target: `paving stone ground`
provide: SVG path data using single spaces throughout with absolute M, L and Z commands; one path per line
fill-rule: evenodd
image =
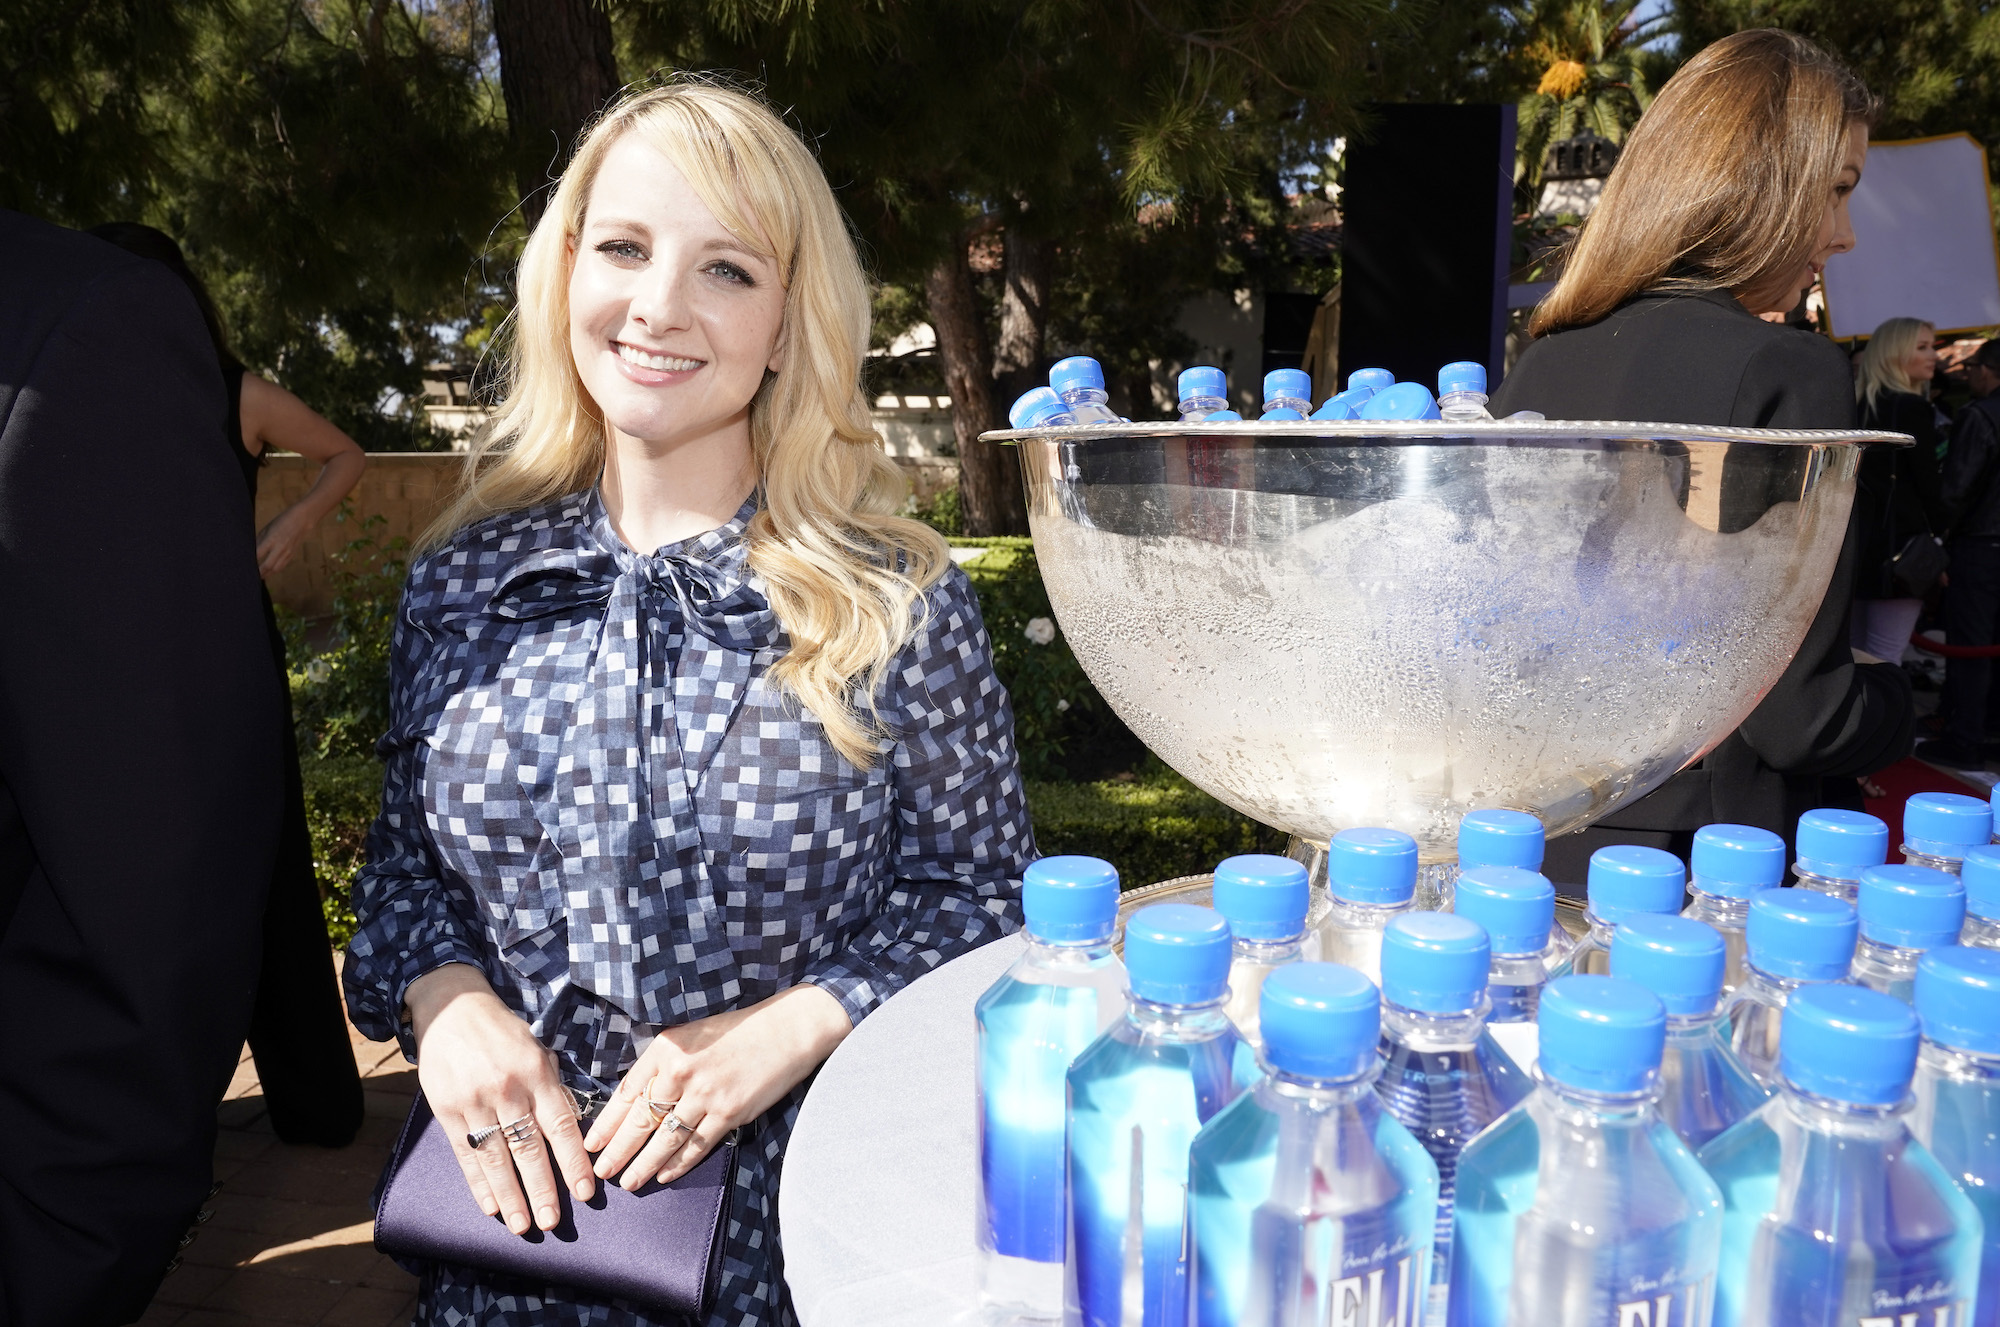
M 372 1247 L 370 1195 L 416 1090 L 416 1073 L 393 1044 L 366 1041 L 350 1028 L 350 1037 L 366 1088 L 367 1117 L 357 1141 L 345 1149 L 289 1146 L 278 1141 L 268 1124 L 260 1085 L 246 1047 L 220 1114 L 214 1176 L 223 1186 L 208 1205 L 214 1214 L 183 1254 L 182 1265 L 167 1277 L 140 1325 L 151 1327 L 263 1327 L 274 1324 L 326 1327 L 405 1327 L 412 1318 L 417 1281 Z

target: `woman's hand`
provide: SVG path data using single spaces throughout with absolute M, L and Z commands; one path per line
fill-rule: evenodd
M 620 1186 L 633 1191 L 655 1179 L 668 1183 L 690 1170 L 733 1129 L 756 1118 L 821 1064 L 852 1028 L 847 1013 L 833 996 L 811 985 L 799 985 L 748 1008 L 705 1018 L 663 1031 L 634 1064 L 591 1129 L 585 1145 L 596 1153 L 595 1174 L 606 1179 L 618 1173 Z M 681 1127 L 661 1126 L 649 1100 L 662 1116 L 669 1105 Z
M 302 543 L 311 531 L 313 522 L 301 514 L 298 507 L 294 506 L 279 514 L 260 532 L 256 547 L 260 576 L 269 577 L 293 561 Z
M 532 1223 L 547 1231 L 560 1220 L 560 1194 L 550 1165 L 551 1154 L 578 1201 L 588 1201 L 595 1185 L 576 1116 L 574 1100 L 561 1083 L 554 1056 L 533 1037 L 524 1021 L 502 1002 L 477 968 L 451 963 L 412 981 L 405 996 L 418 1048 L 419 1084 L 447 1136 L 475 1199 L 488 1215 L 501 1215 L 515 1235 L 526 1233 Z M 468 1133 L 527 1120 L 537 1128 L 513 1130 L 514 1138 L 496 1129 L 475 1151 L 467 1139 Z

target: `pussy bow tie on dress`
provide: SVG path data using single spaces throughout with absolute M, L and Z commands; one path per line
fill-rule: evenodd
M 519 621 L 556 616 L 597 619 L 588 671 L 566 712 L 553 790 L 535 799 L 562 860 L 562 908 L 567 924 L 571 981 L 617 1005 L 640 1024 L 659 1028 L 716 1012 L 697 977 L 732 962 L 723 912 L 704 858 L 692 793 L 745 694 L 757 653 L 779 647 L 782 631 L 748 563 L 742 530 L 752 507 L 730 524 L 647 557 L 623 546 L 599 508 L 590 528 L 595 547 L 547 549 L 526 557 L 501 579 L 488 605 L 491 616 Z M 691 722 L 683 733 L 676 703 Z

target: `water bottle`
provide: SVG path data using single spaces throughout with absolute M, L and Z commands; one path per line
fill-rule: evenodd
M 1796 832 L 1797 858 L 1792 869 L 1799 886 L 1854 902 L 1862 870 L 1886 863 L 1889 834 L 1887 825 L 1875 816 L 1836 808 L 1809 811 L 1800 817 Z
M 1259 992 L 1266 978 L 1279 967 L 1301 961 L 1309 896 L 1307 870 L 1300 864 L 1282 856 L 1255 854 L 1230 857 L 1215 867 L 1211 903 L 1228 923 L 1232 939 L 1232 957 L 1228 976 L 1229 994 L 1225 1008 L 1238 1033 L 1252 1051 L 1263 1047 L 1259 1026 Z
M 1224 371 L 1218 368 L 1202 366 L 1186 369 L 1180 373 L 1177 380 L 1179 417 L 1184 422 L 1200 422 L 1227 408 L 1227 385 Z
M 1468 812 L 1461 820 L 1456 837 L 1457 861 L 1428 866 L 1420 873 L 1417 896 L 1419 910 L 1448 911 L 1452 908 L 1456 878 L 1462 870 L 1480 866 L 1512 866 L 1539 872 L 1545 853 L 1545 829 L 1538 818 L 1528 813 L 1505 809 L 1487 809 Z
M 1599 849 L 1590 858 L 1587 877 L 1586 931 L 1563 961 L 1550 972 L 1552 977 L 1571 974 L 1606 975 L 1610 970 L 1610 951 L 1615 930 L 1622 921 L 1637 915 L 1679 915 L 1685 900 L 1686 871 L 1679 859 L 1664 850 L 1632 845 L 1614 845 Z
M 1186 1265 L 1183 1250 L 1188 1147 L 1203 1124 L 1237 1094 L 1231 1068 L 1239 1040 L 1224 1010 L 1231 948 L 1227 923 L 1212 909 L 1160 903 L 1136 911 L 1124 929 L 1128 990 L 1124 1013 L 1075 1059 L 1067 1074 L 1071 1275 L 1069 1321 L 1088 1327 L 1180 1327 L 1186 1322 Z
M 1491 950 L 1488 991 L 1492 1006 L 1489 1021 L 1496 1024 L 1535 1023 L 1538 1001 L 1549 972 L 1547 949 L 1554 908 L 1554 889 L 1548 880 L 1535 871 L 1512 866 L 1480 866 L 1461 872 L 1456 891 L 1455 912 L 1479 923 L 1487 931 Z
M 1379 981 L 1383 929 L 1393 917 L 1411 910 L 1416 881 L 1418 849 L 1413 837 L 1394 830 L 1360 828 L 1340 831 L 1329 843 L 1327 859 L 1329 909 L 1319 921 L 1321 958 L 1355 968 L 1372 981 Z
M 1009 420 L 1012 427 L 1018 429 L 1073 424 L 1076 420 L 1070 409 L 1050 387 L 1037 387 L 1024 394 L 1014 402 L 1009 411 Z
M 1379 1003 L 1375 987 L 1350 967 L 1302 962 L 1272 975 L 1261 995 L 1268 1075 L 1204 1125 L 1189 1149 L 1192 1323 L 1197 1327 L 1303 1327 L 1309 1324 L 1367 1324 L 1371 1327 L 1417 1327 L 1438 1200 L 1438 1170 L 1414 1138 L 1381 1106 L 1374 1091 Z
M 1448 421 L 1466 421 L 1489 420 L 1493 418 L 1487 409 L 1486 372 L 1483 365 L 1468 360 L 1446 364 L 1438 371 L 1438 393 L 1436 402 L 1441 418 Z
M 1726 947 L 1724 993 L 1733 991 L 1741 981 L 1746 929 L 1751 901 L 1758 892 L 1782 885 L 1786 868 L 1786 850 L 1782 837 L 1760 828 L 1715 823 L 1696 832 L 1690 858 L 1689 904 L 1682 915 L 1710 925 L 1723 935 Z
M 981 1166 L 977 1235 L 982 1303 L 1016 1318 L 1057 1320 L 1063 1311 L 1066 1222 L 1064 1191 L 1065 1075 L 1071 1061 L 1121 1013 L 1125 970 L 1111 948 L 1120 892 L 1117 873 L 1108 863 L 1079 855 L 1042 858 L 1026 869 L 1023 891 L 1027 944 L 1023 954 L 975 1005 Z
M 1312 381 L 1309 374 L 1297 369 L 1277 369 L 1266 374 L 1263 381 L 1263 411 L 1260 419 L 1271 422 L 1302 420 L 1311 408 Z
M 1961 866 L 1961 880 L 1965 888 L 1967 916 L 1959 939 L 1960 945 L 2000 951 L 2000 845 L 1978 845 L 1967 850 Z
M 1490 1004 L 1485 991 L 1490 955 L 1485 929 L 1466 917 L 1438 913 L 1412 913 L 1393 919 L 1385 933 L 1383 952 L 1382 1073 L 1375 1086 L 1387 1110 L 1414 1135 L 1436 1164 L 1440 1185 L 1425 1324 L 1442 1324 L 1450 1275 L 1454 1180 L 1460 1151 L 1478 1132 L 1528 1096 L 1534 1084 L 1484 1028 Z
M 1905 802 L 1902 851 L 1906 864 L 1944 871 L 1955 876 L 1968 849 L 1992 841 L 1993 812 L 1989 801 L 1956 794 L 1931 792 L 1915 794 Z
M 1654 1105 L 1665 1034 L 1665 1010 L 1646 988 L 1617 977 L 1571 975 L 1551 984 L 1541 1003 L 1539 1085 L 1529 1097 L 1473 1140 L 1461 1155 L 1456 1178 L 1456 1209 L 1448 1321 L 1455 1327 L 1660 1327 L 1702 1327 L 1713 1283 L 1721 1235 L 1721 1200 L 1715 1185 Z
M 1932 868 L 1908 865 L 1887 865 L 1868 869 L 1861 878 L 1858 895 L 1859 940 L 1852 969 L 1853 981 L 1906 1002 L 1911 1001 L 1918 960 L 1927 949 L 1956 944 L 1965 916 L 1965 889 L 1957 877 Z
M 1914 1109 L 1910 1119 L 1911 1131 L 1978 1210 L 1984 1232 L 1975 1327 L 1990 1327 L 2000 1319 L 2000 953 L 1954 946 L 1931 950 L 1920 961 L 1915 986 L 1915 1007 L 1923 1030 L 1913 1084 Z
M 1847 982 L 1858 938 L 1858 921 L 1854 905 L 1842 899 L 1806 889 L 1763 890 L 1753 898 L 1747 925 L 1747 945 L 1743 980 L 1724 1004 L 1734 1050 L 1747 1071 L 1767 1088 L 1776 1086 L 1782 1013 L 1792 993 L 1806 985 Z
M 1073 356 L 1057 361 L 1050 370 L 1050 386 L 1071 409 L 1076 422 L 1082 424 L 1123 422 L 1120 416 L 1110 409 L 1101 367 L 1095 359 L 1087 356 Z
M 1437 405 L 1429 390 L 1420 383 L 1402 382 L 1381 389 L 1358 409 L 1357 418 L 1368 420 L 1434 420 L 1440 417 Z
M 1904 1327 L 1968 1327 L 1980 1269 L 1979 1214 L 1909 1129 L 1911 1076 L 1918 1050 L 1918 1019 L 1909 1005 L 1852 985 L 1816 985 L 1795 992 L 1784 1013 L 1779 1093 L 1757 1112 L 1707 1145 L 1699 1155 L 1725 1196 L 1723 1255 L 1717 1282 L 1715 1327 Z
M 1702 923 L 1680 916 L 1639 914 L 1629 917 L 1617 927 L 1611 954 L 1612 975 L 1638 982 L 1659 997 L 1666 1011 L 1666 1041 L 1661 1064 L 1659 1108 L 1664 1119 L 1691 1148 L 1697 1149 L 1763 1104 L 1769 1094 L 1743 1067 L 1729 1046 L 1719 1005 L 1726 947 L 1719 933 Z

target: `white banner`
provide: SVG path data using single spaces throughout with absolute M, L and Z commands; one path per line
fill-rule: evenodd
M 1868 335 L 1889 317 L 1915 317 L 1933 323 L 1942 334 L 2000 327 L 2000 270 L 1984 149 L 1971 135 L 1960 133 L 1925 139 L 1871 145 L 1862 179 L 1849 204 L 1857 242 L 1853 252 L 1833 256 L 1823 277 L 1832 335 L 1842 339 Z

